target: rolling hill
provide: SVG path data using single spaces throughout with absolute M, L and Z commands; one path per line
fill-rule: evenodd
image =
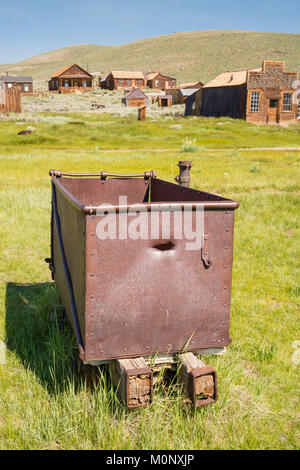
M 161 36 L 137 41 L 117 46 L 105 46 L 90 44 L 78 45 L 67 47 L 30 58 L 14 64 L 0 65 L 0 71 L 18 75 L 33 75 L 35 80 L 41 80 L 48 79 L 52 73 L 67 65 L 75 62 L 84 67 L 88 66 L 89 72 L 107 72 L 111 70 L 141 70 L 145 72 L 151 70 L 157 70 L 176 77 L 181 81 L 199 80 L 206 82 L 223 71 L 257 67 L 261 65 L 262 59 L 281 60 L 286 61 L 286 69 L 292 71 L 300 71 L 300 34 L 270 33 L 228 30 L 217 30 L 213 31 L 194 31 Z

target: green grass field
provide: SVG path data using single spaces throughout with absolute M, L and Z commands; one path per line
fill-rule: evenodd
M 293 342 L 300 339 L 299 322 L 299 177 L 300 151 L 250 151 L 247 147 L 300 147 L 299 125 L 286 128 L 253 126 L 244 122 L 225 119 L 198 119 L 162 118 L 152 122 L 140 123 L 134 118 L 103 115 L 54 115 L 44 114 L 33 116 L 20 116 L 21 124 L 12 119 L 0 121 L 0 340 L 6 343 L 6 364 L 0 364 L 0 449 L 299 449 L 299 367 L 291 360 L 295 349 Z M 193 161 L 191 186 L 207 191 L 216 192 L 239 201 L 241 207 L 236 211 L 231 322 L 232 343 L 224 356 L 206 358 L 207 362 L 217 368 L 219 380 L 219 400 L 215 405 L 195 410 L 183 404 L 181 391 L 176 381 L 170 384 L 161 378 L 155 388 L 154 402 L 149 408 L 129 411 L 118 400 L 108 375 L 103 370 L 97 370 L 97 379 L 91 383 L 74 372 L 72 362 L 77 347 L 69 327 L 59 328 L 62 306 L 44 258 L 49 256 L 50 232 L 50 187 L 49 168 L 77 171 L 141 172 L 153 169 L 162 177 L 171 181 L 178 171 L 177 161 L 187 157 Z M 197 147 L 187 154 L 181 152 L 184 137 L 197 138 Z M 31 136 L 17 136 L 17 132 L 29 125 L 36 129 Z M 104 152 L 111 149 L 133 149 L 131 152 Z M 181 123 L 182 129 L 172 130 L 169 126 Z M 161 154 L 150 149 L 172 149 Z M 222 151 L 206 151 L 210 149 L 229 149 Z M 62 116 L 68 119 L 56 123 Z M 140 147 L 146 151 L 135 152 Z

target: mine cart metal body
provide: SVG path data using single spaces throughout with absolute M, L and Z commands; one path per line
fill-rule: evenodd
M 50 171 L 52 182 L 52 218 L 50 267 L 68 317 L 77 337 L 81 359 L 86 363 L 99 364 L 115 359 L 145 357 L 157 354 L 170 354 L 185 351 L 196 352 L 213 348 L 222 348 L 230 344 L 229 327 L 233 248 L 234 211 L 238 206 L 237 202 L 218 196 L 158 179 L 152 171 L 141 175 L 110 175 L 106 173 L 79 175 Z M 127 215 L 130 224 L 129 212 L 134 210 L 140 213 L 153 211 L 159 223 L 160 232 L 157 238 L 139 239 L 127 237 L 112 239 L 98 239 L 98 223 L 109 213 L 116 213 L 116 233 L 120 232 L 121 216 Z M 176 238 L 175 211 L 187 208 L 192 211 L 192 225 L 195 229 L 197 208 L 204 209 L 204 231 L 201 249 L 188 251 L 185 245 L 191 241 L 184 236 L 180 239 Z M 166 214 L 171 211 L 170 235 L 167 239 L 162 237 Z M 126 197 L 126 204 L 120 204 L 119 196 Z

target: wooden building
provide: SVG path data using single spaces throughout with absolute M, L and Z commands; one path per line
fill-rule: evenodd
M 138 120 L 141 121 L 145 121 L 146 119 L 146 105 L 143 105 L 138 108 Z
M 196 91 L 196 93 L 187 98 L 186 103 L 185 116 L 194 115 L 199 116 L 200 114 L 201 109 L 202 93 L 202 88 L 201 88 Z
M 175 103 L 178 104 L 184 104 L 189 96 L 193 95 L 199 90 L 196 88 L 186 88 L 182 89 L 179 89 L 175 97 Z
M 92 75 L 77 64 L 73 64 L 65 67 L 53 75 L 48 83 L 49 85 L 49 91 L 57 91 L 61 93 L 68 93 L 78 91 L 90 91 L 93 87 L 93 75 Z
M 170 95 L 162 95 L 158 96 L 158 106 L 161 107 L 171 107 L 173 104 L 173 97 Z
M 176 88 L 176 80 L 175 78 L 164 75 L 158 72 L 150 72 L 146 74 L 145 75 L 145 82 L 148 87 L 154 89 L 163 89 L 161 90 Z
M 179 86 L 180 89 L 200 89 L 204 84 L 200 81 L 196 82 L 189 82 L 183 83 L 180 85 Z
M 165 91 L 166 96 L 167 95 L 171 95 L 173 98 L 173 104 L 178 104 L 179 100 L 179 96 L 178 94 L 179 88 L 177 87 L 175 88 L 169 89 Z
M 263 68 L 223 73 L 204 86 L 201 90 L 201 99 L 200 114 L 204 116 L 228 116 L 234 118 L 246 119 L 247 121 L 260 124 L 283 123 L 294 122 L 297 118 L 297 104 L 293 102 L 293 95 L 295 91 L 293 86 L 298 78 L 297 72 L 286 72 L 284 62 L 264 61 L 262 67 Z
M 104 87 L 108 74 L 100 74 L 99 76 L 99 80 L 98 85 L 100 88 L 104 88 Z
M 129 88 L 140 88 L 145 86 L 144 74 L 139 71 L 112 71 L 107 74 L 105 78 L 101 80 L 100 84 L 101 88 L 111 90 Z
M 0 85 L 0 113 L 22 113 L 21 98 L 21 88 L 18 86 L 14 86 L 7 88 L 2 85 L 1 87 Z
M 192 89 L 190 93 L 186 96 L 185 101 L 185 116 L 193 115 L 196 114 L 196 110 L 197 98 L 201 92 L 201 88 L 197 89 Z
M 147 96 L 139 89 L 137 88 L 131 90 L 127 92 L 122 100 L 123 103 L 127 106 L 135 106 L 137 107 L 144 106 L 148 105 L 148 100 Z
M 32 94 L 33 92 L 33 80 L 31 76 L 12 76 L 7 74 L 1 77 L 2 89 L 9 89 L 15 86 L 18 86 L 22 94 Z

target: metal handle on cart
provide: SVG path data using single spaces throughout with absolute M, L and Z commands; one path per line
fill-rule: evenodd
M 50 176 L 59 178 L 60 177 L 99 177 L 103 180 L 107 179 L 108 177 L 121 178 L 145 178 L 145 179 L 158 177 L 155 171 L 153 171 L 153 170 L 138 174 L 122 174 L 102 172 L 100 173 L 69 173 L 63 172 L 59 170 L 49 170 L 49 172 Z

